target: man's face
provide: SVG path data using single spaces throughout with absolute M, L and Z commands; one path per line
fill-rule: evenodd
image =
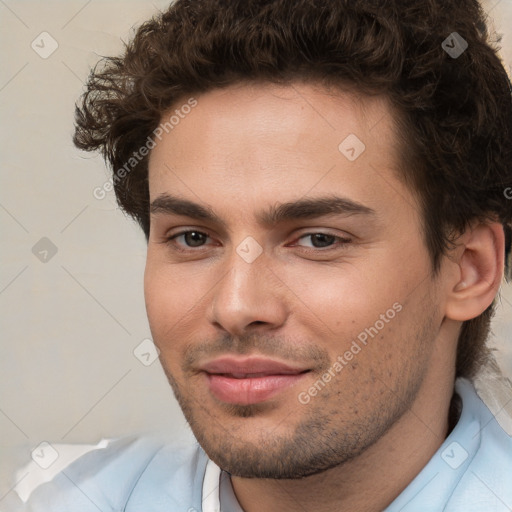
M 149 164 L 150 200 L 153 206 L 145 279 L 145 295 L 150 326 L 165 371 L 192 430 L 211 459 L 234 475 L 252 477 L 295 478 L 323 471 L 358 455 L 384 435 L 413 403 L 433 365 L 432 355 L 443 319 L 442 300 L 420 229 L 421 222 L 413 195 L 395 176 L 399 157 L 389 106 L 382 98 L 358 98 L 349 94 L 328 95 L 325 90 L 298 84 L 293 86 L 240 85 L 199 95 L 195 106 L 167 133 L 152 151 Z M 176 104 L 163 123 L 181 106 Z

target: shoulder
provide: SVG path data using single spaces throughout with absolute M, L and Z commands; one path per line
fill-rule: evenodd
M 511 414 L 507 409 L 512 405 L 512 388 L 508 380 L 496 375 L 490 379 L 456 379 L 455 390 L 462 400 L 462 410 L 457 424 L 428 463 L 386 510 L 390 512 L 438 512 L 442 510 L 446 512 L 507 512 L 512 502 L 512 457 Z
M 154 511 L 187 510 L 195 505 L 200 506 L 202 477 L 206 465 L 207 457 L 197 443 L 179 445 L 145 437 L 119 439 L 108 443 L 107 447 L 91 450 L 60 471 L 52 480 L 37 487 L 30 495 L 26 509 L 35 512 L 96 512 L 100 510 L 107 512 L 123 510 L 127 512 L 144 510 L 146 512 Z
M 468 443 L 472 441 L 478 444 L 475 452 L 469 456 L 465 470 L 449 501 L 448 511 L 457 510 L 471 511 L 508 510 L 512 503 L 512 387 L 507 379 L 491 373 L 481 375 L 473 382 L 465 381 L 458 383 L 458 391 L 464 394 L 463 400 L 467 403 L 471 401 L 471 408 L 477 420 L 466 438 Z

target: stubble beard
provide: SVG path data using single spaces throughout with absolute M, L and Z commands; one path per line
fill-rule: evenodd
M 424 373 L 411 371 L 405 376 L 401 375 L 392 390 L 377 376 L 369 376 L 374 382 L 384 384 L 380 389 L 380 395 L 371 409 L 363 414 L 359 413 L 364 407 L 355 407 L 344 414 L 340 414 L 335 396 L 341 401 L 347 398 L 339 389 L 325 389 L 306 406 L 297 402 L 296 407 L 303 409 L 305 413 L 301 419 L 291 421 L 290 414 L 276 421 L 276 430 L 248 439 L 239 434 L 240 430 L 247 433 L 247 425 L 232 428 L 207 408 L 205 403 L 189 395 L 185 396 L 174 378 L 165 371 L 175 396 L 194 435 L 205 452 L 217 465 L 232 475 L 245 478 L 298 479 L 317 474 L 344 464 L 360 455 L 381 438 L 402 416 L 412 405 L 422 384 Z M 265 410 L 265 404 L 244 405 L 222 404 L 223 417 L 230 417 L 247 423 Z M 277 430 L 288 424 L 290 433 L 278 434 Z M 374 390 L 369 390 L 370 396 L 375 396 Z
M 186 372 L 198 355 L 211 350 L 246 353 L 255 348 L 262 353 L 285 357 L 298 356 L 300 352 L 286 354 L 287 347 L 298 346 L 283 340 L 258 336 L 235 341 L 227 338 L 189 350 L 182 367 L 182 382 L 178 382 L 168 369 L 161 354 L 161 362 L 175 396 L 194 435 L 210 459 L 232 475 L 245 478 L 298 479 L 317 474 L 347 463 L 360 455 L 378 441 L 412 406 L 422 386 L 429 364 L 439 327 L 435 319 L 435 301 L 427 294 L 422 301 L 421 315 L 402 332 L 398 343 L 392 343 L 385 352 L 389 341 L 384 339 L 372 340 L 382 348 L 374 348 L 373 360 L 365 365 L 364 359 L 347 366 L 307 404 L 293 402 L 291 411 L 284 411 L 273 423 L 271 429 L 262 427 L 261 417 L 274 417 L 279 410 L 279 405 L 267 403 L 248 405 L 225 404 L 213 401 L 208 391 L 203 397 L 193 392 L 200 387 Z M 317 345 L 309 343 L 295 360 L 317 362 L 312 378 L 320 378 L 332 364 L 326 352 Z M 407 353 L 398 355 L 398 362 L 391 366 L 399 349 Z M 400 329 L 396 328 L 395 335 L 399 335 Z M 340 341 L 339 347 L 348 345 Z

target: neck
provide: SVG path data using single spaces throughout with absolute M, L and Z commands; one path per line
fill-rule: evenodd
M 232 476 L 233 489 L 244 512 L 256 512 L 262 510 L 270 512 L 289 512 L 299 509 L 327 512 L 349 510 L 353 512 L 379 512 L 386 508 L 407 486 L 438 450 L 453 426 L 449 424 L 449 412 L 453 389 L 453 374 L 441 379 L 435 374 L 424 382 L 411 408 L 375 443 L 354 459 L 324 472 L 297 480 L 251 479 Z

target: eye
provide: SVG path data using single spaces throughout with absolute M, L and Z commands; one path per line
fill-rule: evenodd
M 330 248 L 336 245 L 343 245 L 351 242 L 351 240 L 349 239 L 333 235 L 326 233 L 319 232 L 317 233 L 309 233 L 301 236 L 298 240 L 309 239 L 311 243 L 305 245 L 297 243 L 296 245 L 298 245 L 309 248 L 319 249 L 326 248 Z
M 205 233 L 195 230 L 187 230 L 175 234 L 168 238 L 168 243 L 176 244 L 181 245 L 187 248 L 199 247 L 203 246 L 210 237 Z

